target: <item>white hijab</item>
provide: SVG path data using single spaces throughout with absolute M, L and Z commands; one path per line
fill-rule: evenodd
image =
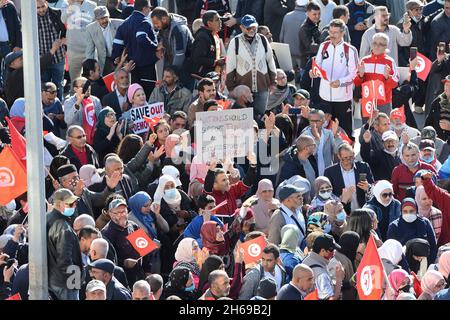
M 389 189 L 392 193 L 393 191 L 393 186 L 389 181 L 385 180 L 379 180 L 373 188 L 372 193 L 373 191 L 373 194 L 376 198 L 379 203 L 386 207 L 390 205 L 393 199 L 393 197 L 390 198 L 390 202 L 386 205 L 382 202 L 381 194 L 383 190 Z
M 384 259 L 388 260 L 394 264 L 396 265 L 397 264 L 401 261 L 402 257 L 403 249 L 401 244 L 399 241 L 392 239 L 387 239 L 379 249 L 378 247 L 378 251 L 380 258 L 380 259 Z
M 161 200 L 163 199 L 170 205 L 179 205 L 181 201 L 181 195 L 177 189 L 177 197 L 173 200 L 168 200 L 165 196 L 164 191 L 165 187 L 168 182 L 172 182 L 176 187 L 176 183 L 174 178 L 168 175 L 164 175 L 159 178 L 158 186 L 155 193 L 154 198 L 154 203 L 159 204 L 161 204 Z

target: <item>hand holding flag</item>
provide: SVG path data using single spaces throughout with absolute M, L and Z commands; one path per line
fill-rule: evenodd
M 155 242 L 150 239 L 143 229 L 139 229 L 127 236 L 126 239 L 131 243 L 133 247 L 140 255 L 142 257 L 150 253 L 159 247 Z
M 154 134 L 155 132 L 154 127 L 160 122 L 161 118 L 162 117 L 158 117 L 150 118 L 146 116 L 143 116 L 144 121 L 146 122 L 151 129 Z
M 252 240 L 247 241 L 239 245 L 239 250 L 242 249 L 244 250 L 244 260 L 245 264 L 248 264 L 259 261 L 261 259 L 263 250 L 266 246 L 266 241 L 264 236 L 260 236 Z
M 318 65 L 315 58 L 313 58 L 312 63 L 312 70 L 311 68 L 312 73 L 315 77 L 319 77 L 324 79 L 327 80 L 328 80 L 328 78 L 325 70 Z

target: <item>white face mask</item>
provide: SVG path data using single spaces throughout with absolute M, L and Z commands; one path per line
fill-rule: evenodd
M 326 200 L 327 200 L 331 197 L 332 193 L 333 192 L 330 191 L 326 192 L 319 192 L 320 197 Z
M 14 211 L 16 208 L 16 203 L 14 199 L 11 201 L 5 206 L 8 211 Z
M 402 214 L 402 218 L 408 223 L 410 223 L 414 222 L 417 218 L 417 214 Z

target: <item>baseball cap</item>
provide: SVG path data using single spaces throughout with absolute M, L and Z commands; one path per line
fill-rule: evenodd
M 96 20 L 97 20 L 101 19 L 105 17 L 109 17 L 110 16 L 108 10 L 106 6 L 99 6 L 94 9 L 94 16 Z
M 62 202 L 65 204 L 72 204 L 80 198 L 76 196 L 68 189 L 62 188 L 55 191 L 55 193 L 53 195 L 53 200 L 56 202 Z
M 424 139 L 420 141 L 419 145 L 419 149 L 422 150 L 430 150 L 435 151 L 435 145 L 433 140 L 429 139 Z
M 398 137 L 394 131 L 389 130 L 385 132 L 382 135 L 382 141 L 393 140 L 399 141 Z
M 176 187 L 178 187 L 182 185 L 180 178 L 180 174 L 178 169 L 176 167 L 169 165 L 167 165 L 162 168 L 162 174 L 171 176 L 175 181 Z
M 257 27 L 258 27 L 258 22 L 257 22 L 255 17 L 251 15 L 248 14 L 243 17 L 242 17 L 241 21 L 241 25 L 246 28 Z
M 7 54 L 4 60 L 5 62 L 5 67 L 8 68 L 13 61 L 18 58 L 23 56 L 23 52 L 22 51 L 19 51 L 15 52 L 11 52 Z
M 275 280 L 272 278 L 264 278 L 260 280 L 257 290 L 257 295 L 266 299 L 270 299 L 277 296 L 277 289 Z
M 107 259 L 99 259 L 94 261 L 89 264 L 90 267 L 93 268 L 99 269 L 109 273 L 112 274 L 114 273 L 115 265 L 111 260 Z
M 93 292 L 97 290 L 101 290 L 105 292 L 106 292 L 106 288 L 105 284 L 101 281 L 97 280 L 94 279 L 89 282 L 86 287 L 86 292 L 90 292 L 89 293 Z
M 282 187 L 279 192 L 279 200 L 282 201 L 286 199 L 293 194 L 296 193 L 304 194 L 306 191 L 306 189 L 297 187 L 291 184 L 289 184 Z
M 110 202 L 108 209 L 109 210 L 115 209 L 122 205 L 127 206 L 127 204 L 125 200 L 120 198 L 118 199 L 114 199 L 114 200 Z
M 427 126 L 423 128 L 421 134 L 421 138 L 422 140 L 426 139 L 430 139 L 434 141 L 436 140 L 436 131 L 434 127 L 430 126 Z
M 321 249 L 330 250 L 340 250 L 341 246 L 335 242 L 333 237 L 328 234 L 324 234 L 319 236 L 314 240 L 313 247 L 313 251 L 316 252 L 320 252 Z
M 304 89 L 300 89 L 296 91 L 293 95 L 293 97 L 297 97 L 295 96 L 299 95 L 305 99 L 310 99 L 310 95 L 308 91 Z
M 207 73 L 205 77 L 205 78 L 209 78 L 214 81 L 218 81 L 220 78 L 219 74 L 217 72 L 213 71 L 208 73 Z

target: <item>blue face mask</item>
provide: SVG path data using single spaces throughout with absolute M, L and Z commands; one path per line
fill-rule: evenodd
M 331 230 L 331 224 L 327 223 L 329 224 L 325 225 L 324 229 L 324 233 L 329 233 Z
M 420 157 L 420 160 L 429 164 L 433 162 L 434 160 L 434 155 L 428 158 L 422 157 Z
M 63 215 L 67 217 L 71 217 L 75 212 L 75 208 L 65 208 L 63 214 Z
M 343 211 L 339 213 L 336 216 L 336 221 L 341 222 L 345 221 L 347 216 L 345 212 Z
M 177 194 L 177 190 L 174 188 L 166 190 L 165 191 L 165 195 L 167 198 L 168 199 L 172 200 L 176 198 Z
M 188 292 L 193 292 L 195 290 L 195 286 L 193 282 L 192 285 L 188 287 L 185 288 L 185 291 Z

